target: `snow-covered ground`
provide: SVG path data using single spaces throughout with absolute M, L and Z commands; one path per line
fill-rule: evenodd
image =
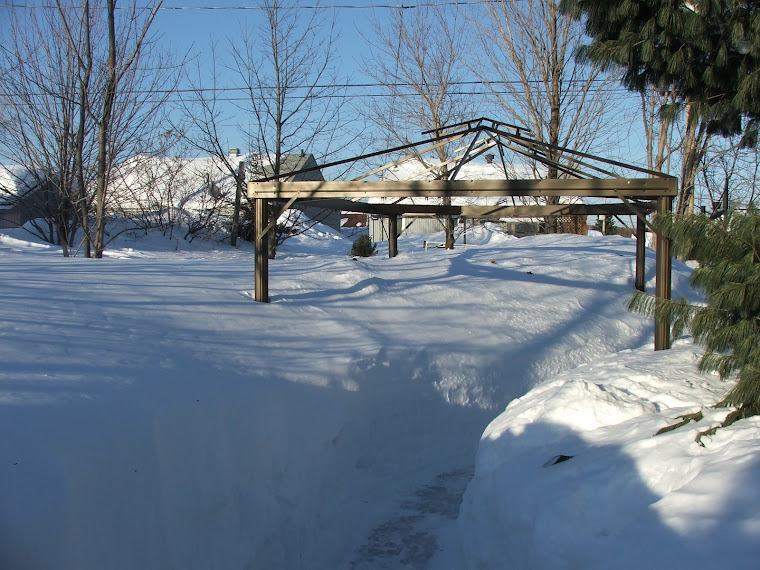
M 616 237 L 538 236 L 516 240 L 485 230 L 468 237 L 468 248 L 423 250 L 423 235 L 399 239 L 400 256 L 351 260 L 350 242 L 326 230 L 288 240 L 270 266 L 270 304 L 254 303 L 252 249 L 124 234 L 103 260 L 63 259 L 56 248 L 32 242 L 21 232 L 4 230 L 0 238 L 0 516 L 0 569 L 176 569 L 587 568 L 755 567 L 760 551 L 760 420 L 743 420 L 696 445 L 694 435 L 718 421 L 722 414 L 706 408 L 706 420 L 654 438 L 652 434 L 679 415 L 717 401 L 727 385 L 695 371 L 697 348 L 682 339 L 672 351 L 652 352 L 652 323 L 625 310 L 633 284 L 634 242 Z M 674 263 L 674 295 L 688 294 L 688 268 Z

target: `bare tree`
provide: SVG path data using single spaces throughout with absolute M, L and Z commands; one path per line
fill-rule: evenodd
M 647 159 L 647 168 L 654 171 L 668 173 L 670 169 L 670 164 L 676 149 L 673 140 L 675 121 L 673 117 L 668 115 L 664 115 L 659 111 L 665 106 L 672 105 L 675 101 L 675 93 L 671 91 L 666 93 L 659 92 L 655 88 L 651 88 L 645 92 L 640 92 L 642 117 L 644 130 Z
M 387 146 L 409 143 L 419 137 L 422 131 L 439 131 L 444 126 L 472 118 L 478 107 L 473 96 L 460 93 L 469 72 L 464 59 L 466 48 L 461 17 L 458 11 L 443 7 L 419 6 L 412 10 L 398 9 L 391 12 L 388 18 L 372 20 L 372 35 L 364 36 L 371 48 L 364 62 L 365 73 L 381 87 L 384 96 L 370 100 L 367 109 L 369 118 L 381 132 L 382 142 Z M 452 156 L 451 144 L 434 149 L 438 159 L 443 163 Z
M 111 209 L 118 217 L 131 220 L 136 228 L 145 231 L 156 228 L 167 237 L 172 238 L 181 225 L 181 211 L 178 207 L 189 192 L 201 188 L 202 182 L 198 180 L 191 180 L 188 171 L 188 161 L 181 156 L 156 156 L 154 157 L 134 157 L 115 166 L 111 174 L 112 187 L 110 193 L 112 205 Z
M 586 151 L 602 148 L 614 133 L 614 120 L 619 121 L 621 109 L 616 107 L 608 91 L 616 85 L 616 78 L 604 73 L 598 65 L 575 62 L 574 52 L 584 39 L 581 26 L 560 12 L 558 3 L 554 0 L 504 0 L 486 5 L 483 19 L 476 14 L 475 24 L 478 30 L 478 43 L 483 57 L 472 66 L 489 89 L 497 106 L 516 121 L 531 130 L 534 138 L 549 145 L 545 155 L 552 164 L 544 170 L 534 165 L 534 176 L 542 178 L 560 178 L 562 164 L 566 161 L 557 146 Z M 547 231 L 556 231 L 556 219 L 546 218 Z
M 681 172 L 679 192 L 676 202 L 676 213 L 681 215 L 694 213 L 696 180 L 706 155 L 711 138 L 711 134 L 708 129 L 707 122 L 694 113 L 691 103 L 686 103 L 685 105 L 673 104 L 670 109 L 664 108 L 662 113 L 678 113 L 683 111 L 683 134 L 680 142 L 681 160 Z
M 366 109 L 369 119 L 378 127 L 386 147 L 409 143 L 423 132 L 441 133 L 444 127 L 473 117 L 477 107 L 473 97 L 460 93 L 468 71 L 464 58 L 466 50 L 460 13 L 442 6 L 417 6 L 412 11 L 402 8 L 392 11 L 388 19 L 373 19 L 373 35 L 365 37 L 371 46 L 370 54 L 365 61 L 365 73 L 382 87 L 385 96 L 372 100 Z M 452 144 L 437 146 L 434 152 L 437 163 L 444 165 L 434 170 L 434 177 L 445 180 L 449 175 L 447 164 L 453 156 Z M 454 242 L 453 220 L 450 216 L 445 219 L 446 248 L 453 248 Z M 431 166 L 424 156 L 419 156 L 423 169 Z M 450 204 L 450 198 L 444 198 L 444 204 Z
M 3 194 L 31 213 L 31 231 L 44 240 L 61 246 L 65 257 L 75 248 L 76 233 L 82 224 L 76 209 L 80 193 L 77 181 L 76 133 L 82 127 L 77 108 L 77 61 L 68 46 L 68 40 L 59 25 L 58 12 L 54 9 L 40 7 L 32 10 L 25 9 L 9 10 L 7 33 L 0 56 L 3 81 L 0 87 L 0 114 L 0 150 L 2 162 L 16 166 L 5 168 L 6 174 L 34 190 L 21 195 L 15 194 L 11 188 L 0 189 Z M 79 147 L 82 155 L 88 153 L 91 149 L 83 144 Z
M 158 90 L 157 75 L 147 78 L 140 66 L 148 33 L 163 0 L 158 1 L 149 8 L 141 8 L 135 2 L 121 12 L 118 24 L 116 14 L 116 0 L 106 0 L 107 52 L 103 54 L 105 58 L 105 80 L 97 98 L 89 101 L 88 107 L 97 129 L 97 160 L 95 172 L 95 235 L 93 244 L 95 257 L 101 257 L 105 246 L 105 235 L 108 180 L 110 172 L 118 157 L 130 154 L 143 134 L 152 132 L 155 127 L 154 119 L 156 108 L 143 97 L 141 93 L 155 94 Z M 93 62 L 84 60 L 84 65 L 88 66 Z M 87 50 L 93 51 L 91 44 Z
M 320 161 L 346 147 L 352 139 L 343 137 L 350 119 L 342 113 L 345 100 L 338 76 L 335 37 L 335 21 L 328 18 L 323 10 L 300 10 L 298 2 L 281 3 L 277 0 L 262 0 L 260 5 L 264 20 L 254 29 L 241 30 L 242 52 L 234 58 L 233 69 L 247 90 L 247 100 L 238 107 L 241 112 L 240 131 L 246 135 L 250 150 L 261 157 L 259 172 L 248 170 L 253 177 L 280 177 L 285 154 L 314 153 Z M 274 257 L 278 240 L 268 240 L 269 256 Z M 282 238 L 285 224 L 278 229 Z
M 724 216 L 731 210 L 745 210 L 754 207 L 757 194 L 758 172 L 760 172 L 760 164 L 758 160 L 758 148 L 745 148 L 739 136 L 727 138 L 712 138 L 712 144 L 707 147 L 704 158 L 699 166 L 699 175 L 695 183 L 695 197 L 700 200 L 699 209 L 714 220 Z
M 679 191 L 676 201 L 676 212 L 681 215 L 694 212 L 696 195 L 698 188 L 698 178 L 707 165 L 717 160 L 725 165 L 722 155 L 738 149 L 738 142 L 712 144 L 714 140 L 705 121 L 693 113 L 690 104 L 680 104 L 674 91 L 660 92 L 651 86 L 648 90 L 640 92 L 642 107 L 642 116 L 645 136 L 648 168 L 660 172 L 670 173 L 672 168 L 680 165 L 680 180 Z
M 235 246 L 240 232 L 240 214 L 252 219 L 252 207 L 244 193 L 246 174 L 244 159 L 229 152 L 232 143 L 223 136 L 224 129 L 234 122 L 234 117 L 218 99 L 220 80 L 220 70 L 217 64 L 218 44 L 212 41 L 207 52 L 207 63 L 202 63 L 197 59 L 194 68 L 187 68 L 186 79 L 192 88 L 181 102 L 185 124 L 176 130 L 182 133 L 184 140 L 201 153 L 213 157 L 219 169 L 229 174 L 235 182 L 235 196 L 233 204 L 233 219 L 230 237 L 231 245 Z
M 11 159 L 15 157 L 31 171 L 43 176 L 48 197 L 44 201 L 43 219 L 49 220 L 67 256 L 71 248 L 77 228 L 83 228 L 85 237 L 85 255 L 89 255 L 90 214 L 94 204 L 95 218 L 94 255 L 100 258 L 105 248 L 109 174 L 115 164 L 149 146 L 161 117 L 160 108 L 171 90 L 173 70 L 165 57 L 151 54 L 148 32 L 162 1 L 149 8 L 141 8 L 136 1 L 117 10 L 116 0 L 106 0 L 105 5 L 84 0 L 79 5 L 57 1 L 54 7 L 26 7 L 14 13 L 10 30 L 10 47 L 3 51 L 3 65 L 6 70 L 2 91 L 4 119 L 2 123 L 2 146 Z

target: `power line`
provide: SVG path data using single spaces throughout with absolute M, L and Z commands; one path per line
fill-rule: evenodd
M 330 93 L 310 96 L 309 99 L 316 100 L 341 99 L 354 99 L 371 98 L 376 99 L 397 97 L 400 93 L 386 92 L 362 93 Z M 485 97 L 497 95 L 508 95 L 519 96 L 524 95 L 525 91 L 507 90 L 474 90 L 472 91 L 453 91 L 448 94 L 454 97 Z M 33 99 L 37 97 L 50 96 L 76 104 L 79 102 L 54 94 L 30 93 L 6 93 L 0 92 L 0 96 L 9 99 L 21 97 Z M 140 102 L 146 104 L 171 103 L 181 103 L 192 104 L 193 100 L 180 97 L 153 100 L 148 98 Z M 201 92 L 205 90 L 150 91 L 121 92 L 128 95 L 157 95 L 162 94 L 169 95 L 181 92 Z M 593 90 L 597 94 L 602 93 L 619 94 L 631 93 L 622 86 L 610 86 Z M 223 103 L 233 103 L 250 101 L 250 97 L 246 96 L 236 97 L 214 97 L 212 102 Z M 290 96 L 286 95 L 284 99 L 302 99 L 304 96 L 294 95 Z M 414 96 L 416 93 L 402 93 L 403 96 Z M 26 101 L 27 104 L 34 104 L 34 101 Z M 266 99 L 267 97 L 257 97 L 257 99 Z
M 347 89 L 370 88 L 438 88 L 444 84 L 432 83 L 425 84 L 410 82 L 357 82 L 355 83 L 337 83 L 295 86 L 289 86 L 290 90 L 305 89 Z M 221 87 L 179 88 L 168 90 L 149 90 L 153 93 L 206 93 L 240 91 L 249 91 L 252 87 L 244 86 Z M 525 82 L 518 80 L 462 80 L 446 82 L 448 86 L 492 85 L 496 86 L 521 85 Z M 570 86 L 589 84 L 589 79 L 570 79 L 562 82 Z M 259 91 L 274 90 L 275 86 L 255 86 L 254 90 Z M 599 78 L 590 81 L 598 84 L 610 83 L 609 79 Z M 543 83 L 540 79 L 527 82 L 534 85 L 539 85 Z M 621 85 L 617 90 L 626 91 Z M 139 90 L 133 93 L 140 93 Z
M 429 7 L 445 7 L 500 4 L 505 0 L 448 0 L 441 2 L 422 2 L 410 4 L 323 4 L 300 5 L 296 4 L 279 6 L 280 9 L 289 10 L 329 10 L 333 9 L 342 10 L 402 9 L 415 9 Z M 270 9 L 264 6 L 174 6 L 162 5 L 158 11 L 258 11 Z M 58 6 L 51 4 L 25 4 L 13 3 L 4 5 L 8 7 L 22 9 L 57 9 Z M 116 10 L 151 10 L 154 6 L 146 5 L 144 6 L 117 6 Z M 77 5 L 63 5 L 62 8 L 77 9 L 82 7 Z
M 484 86 L 483 90 L 461 91 L 449 91 L 449 95 L 504 95 L 508 94 L 521 95 L 526 93 L 521 87 L 524 83 L 516 79 L 512 81 L 500 80 L 491 81 L 467 80 L 447 82 L 447 86 L 462 87 L 477 85 Z M 262 92 L 273 91 L 275 86 L 263 86 L 252 87 L 240 86 L 197 88 L 192 87 L 168 89 L 133 89 L 120 92 L 131 95 L 145 95 L 154 94 L 172 95 L 195 94 L 200 96 L 205 94 L 255 91 L 256 96 L 260 98 Z M 389 89 L 410 89 L 439 88 L 441 84 L 396 83 L 384 82 L 367 82 L 365 83 L 341 83 L 295 86 L 288 86 L 288 91 L 323 89 L 328 90 L 351 90 L 384 88 Z M 604 79 L 596 79 L 592 82 L 603 85 L 588 90 L 595 93 L 629 93 L 628 89 L 619 84 L 612 83 Z M 376 97 L 392 96 L 400 94 L 391 92 L 375 93 L 360 92 L 352 95 L 345 95 L 324 93 L 313 96 L 313 98 L 359 97 L 365 96 Z M 588 80 L 567 80 L 565 92 L 575 89 L 579 93 L 588 91 L 577 86 L 586 86 Z M 230 97 L 224 98 L 214 97 L 215 100 L 222 101 L 246 100 L 251 97 Z M 503 89 L 486 88 L 485 85 L 496 86 L 515 86 L 519 89 Z M 20 95 L 33 97 L 42 96 L 43 93 L 24 92 Z M 10 97 L 19 95 L 0 92 L 0 96 Z M 537 80 L 529 83 L 536 84 L 542 83 Z M 403 95 L 414 95 L 416 92 L 410 92 Z

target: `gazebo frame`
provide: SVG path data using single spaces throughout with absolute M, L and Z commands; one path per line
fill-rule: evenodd
M 349 181 L 288 181 L 291 177 L 314 169 L 306 169 L 247 183 L 247 197 L 255 203 L 255 301 L 269 302 L 268 272 L 268 240 L 279 215 L 298 201 L 323 208 L 385 216 L 389 219 L 389 256 L 397 255 L 398 217 L 405 214 L 421 214 L 464 217 L 474 219 L 497 219 L 507 217 L 545 217 L 575 215 L 635 215 L 637 219 L 635 288 L 643 292 L 645 283 L 645 233 L 647 227 L 656 234 L 656 276 L 655 297 L 662 299 L 671 299 L 671 241 L 655 231 L 646 216 L 671 212 L 678 187 L 677 178 L 631 165 L 541 142 L 526 135 L 529 129 L 484 118 L 479 118 L 424 133 L 429 138 L 413 143 L 319 166 L 320 170 L 380 156 L 408 152 L 403 158 L 385 164 Z M 506 173 L 505 153 L 509 152 L 536 161 L 561 177 L 550 179 L 457 180 L 461 166 L 491 149 L 498 153 Z M 463 141 L 459 156 L 445 163 L 429 165 L 413 177 L 438 169 L 445 173 L 446 179 L 365 180 L 407 160 L 419 158 L 425 153 L 455 141 Z M 404 198 L 448 198 L 461 197 L 497 197 L 511 200 L 511 205 L 503 203 L 493 206 L 473 206 L 442 204 L 406 204 Z M 655 326 L 655 351 L 671 347 L 668 323 L 656 321 Z M 612 203 L 558 203 L 563 198 L 613 199 Z M 548 205 L 517 205 L 515 198 L 545 198 Z M 371 203 L 358 201 L 364 198 L 397 198 L 391 203 Z M 633 172 L 639 177 L 624 177 L 619 172 Z

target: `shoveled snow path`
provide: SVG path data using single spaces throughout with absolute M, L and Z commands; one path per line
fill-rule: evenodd
M 285 249 L 271 267 L 271 305 L 251 302 L 252 260 L 250 252 L 212 251 L 201 253 L 122 251 L 123 259 L 62 259 L 54 252 L 0 241 L 0 290 L 4 309 L 0 317 L 0 427 L 13 436 L 0 444 L 0 567 L 91 568 L 329 568 L 438 567 L 443 552 L 454 553 L 452 515 L 470 471 L 482 430 L 508 402 L 542 380 L 603 354 L 649 342 L 652 323 L 621 311 L 631 294 L 633 245 L 630 240 L 545 236 L 451 251 L 411 249 L 394 259 L 351 260 L 344 255 Z

